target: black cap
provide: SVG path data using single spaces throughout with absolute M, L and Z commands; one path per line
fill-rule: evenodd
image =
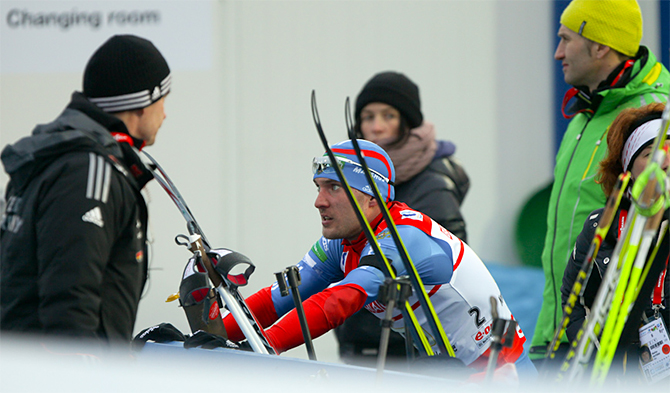
M 169 92 L 171 83 L 171 75 L 169 67 L 165 59 L 156 47 L 149 41 L 143 38 L 132 35 L 115 35 L 109 39 L 100 47 L 96 51 L 89 60 L 84 71 L 83 82 L 83 94 L 103 110 L 107 112 L 116 112 L 143 108 L 152 104 L 164 96 Z
M 355 107 L 355 118 L 359 120 L 362 109 L 368 104 L 374 102 L 381 102 L 390 105 L 398 110 L 407 121 L 410 128 L 415 128 L 421 125 L 423 121 L 418 86 L 403 74 L 390 71 L 379 73 L 372 77 L 365 85 L 357 97 Z

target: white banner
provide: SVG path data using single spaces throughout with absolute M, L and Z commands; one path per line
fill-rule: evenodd
M 82 72 L 89 57 L 106 39 L 116 34 L 134 34 L 150 40 L 159 48 L 173 70 L 205 70 L 212 67 L 212 0 L 130 1 L 11 1 L 3 0 L 0 4 L 1 21 L 0 32 L 0 74 L 23 73 Z

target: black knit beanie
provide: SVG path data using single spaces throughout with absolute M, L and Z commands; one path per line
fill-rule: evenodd
M 90 58 L 85 69 L 83 79 L 83 94 L 92 102 L 106 112 L 116 112 L 143 108 L 152 104 L 164 96 L 170 91 L 171 75 L 169 67 L 165 59 L 156 47 L 148 40 L 132 35 L 115 35 L 106 41 Z
M 379 73 L 372 77 L 365 85 L 357 97 L 355 107 L 355 118 L 359 121 L 362 109 L 368 104 L 374 102 L 381 102 L 390 105 L 398 110 L 407 121 L 410 128 L 415 128 L 421 125 L 423 121 L 418 86 L 403 74 L 390 71 Z

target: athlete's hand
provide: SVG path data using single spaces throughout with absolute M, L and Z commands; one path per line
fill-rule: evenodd
M 184 344 L 184 348 L 196 348 L 198 347 L 206 349 L 223 348 L 235 349 L 248 350 L 248 344 L 242 343 L 238 344 L 234 342 L 217 335 L 205 332 L 206 331 L 199 330 L 185 340 Z
M 161 343 L 177 341 L 184 341 L 185 337 L 181 331 L 171 324 L 165 322 L 144 329 L 134 337 L 133 344 L 136 349 L 141 349 L 147 341 L 153 341 L 157 343 Z

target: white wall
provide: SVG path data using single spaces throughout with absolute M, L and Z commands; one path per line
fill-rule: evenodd
M 258 266 L 245 295 L 273 282 L 272 273 L 298 261 L 320 235 L 319 220 L 313 205 L 315 189 L 311 181 L 310 160 L 323 151 L 311 118 L 310 93 L 315 88 L 323 126 L 331 143 L 346 139 L 343 102 L 348 95 L 353 101 L 364 83 L 376 72 L 393 69 L 405 73 L 419 85 L 425 118 L 435 123 L 439 138 L 455 141 L 458 155 L 470 175 L 472 186 L 463 206 L 471 245 L 485 261 L 518 264 L 512 245 L 514 220 L 527 196 L 551 179 L 553 162 L 552 91 L 551 67 L 555 32 L 551 31 L 551 3 L 547 1 L 453 1 L 205 1 L 139 2 L 135 7 L 164 7 L 194 4 L 210 6 L 199 22 L 208 26 L 211 36 L 187 43 L 185 50 L 165 56 L 171 64 L 188 64 L 189 56 L 195 56 L 187 46 L 206 45 L 211 51 L 211 65 L 202 67 L 173 66 L 173 89 L 166 103 L 168 115 L 155 146 L 147 149 L 174 179 L 213 245 L 242 251 Z M 174 244 L 174 235 L 186 232 L 182 218 L 155 181 L 147 187 L 152 235 L 151 277 L 136 323 L 137 330 L 165 320 L 189 331 L 183 312 L 173 303 L 164 303 L 165 298 L 178 289 L 180 275 L 189 253 Z M 4 146 L 29 133 L 34 125 L 52 120 L 68 102 L 70 92 L 79 89 L 85 58 L 66 72 L 0 72 L 0 145 Z M 159 48 L 172 47 L 192 26 L 180 19 L 163 21 L 175 34 L 149 36 Z M 318 359 L 337 361 L 333 337 L 316 340 Z M 71 2 L 53 1 L 48 4 L 71 9 Z M 643 1 L 645 14 L 657 4 Z M 305 357 L 301 347 L 287 355 Z M 7 59 L 0 56 L 0 71 Z M 1 45 L 7 45 L 7 37 L 0 37 Z M 2 173 L 0 183 L 4 184 L 8 177 Z M 92 6 L 108 3 L 91 1 Z

